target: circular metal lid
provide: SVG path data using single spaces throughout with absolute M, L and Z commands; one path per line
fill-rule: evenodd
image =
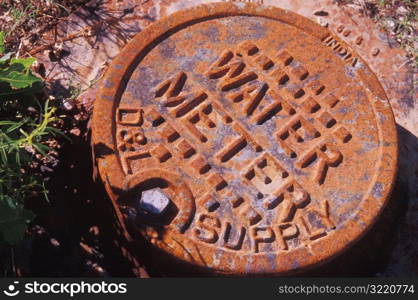
M 218 272 L 241 274 L 286 274 L 308 268 L 330 259 L 343 251 L 366 232 L 384 207 L 392 187 L 397 165 L 397 143 L 395 125 L 391 109 L 381 86 L 366 64 L 344 43 L 326 29 L 303 17 L 279 8 L 237 2 L 207 4 L 178 12 L 153 24 L 137 35 L 114 60 L 106 74 L 94 108 L 93 131 L 94 149 L 102 179 L 123 220 L 136 228 L 157 247 L 179 259 Z

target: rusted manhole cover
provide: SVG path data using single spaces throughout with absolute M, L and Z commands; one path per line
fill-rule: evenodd
M 122 211 L 121 218 L 135 224 L 139 231 L 156 246 L 179 259 L 218 272 L 248 274 L 262 273 L 283 274 L 302 270 L 327 260 L 342 252 L 368 229 L 381 211 L 390 193 L 396 171 L 397 145 L 394 119 L 384 92 L 374 75 L 363 61 L 344 43 L 324 28 L 296 14 L 276 8 L 237 2 L 208 4 L 182 11 L 156 22 L 136 36 L 113 62 L 106 75 L 94 112 L 94 146 L 101 176 L 112 199 Z

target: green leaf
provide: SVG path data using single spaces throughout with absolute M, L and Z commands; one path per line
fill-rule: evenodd
M 33 220 L 34 214 L 30 211 L 25 209 L 22 204 L 13 204 L 14 200 L 11 199 L 11 195 L 6 195 L 5 199 L 6 200 L 0 203 L 0 232 L 5 227 L 9 227 L 10 223 L 20 222 L 26 224 Z
M 0 156 L 1 158 L 3 163 L 6 164 L 8 160 L 7 158 L 7 154 L 4 148 L 0 148 Z
M 29 134 L 24 131 L 23 129 L 19 129 L 19 132 L 25 136 L 27 138 L 29 138 Z
M 10 87 L 7 83 L 7 88 L 4 88 L 0 87 L 0 103 L 3 101 L 13 100 L 17 97 L 21 97 L 25 95 L 31 95 L 35 94 L 39 92 L 43 89 L 43 85 L 42 81 L 34 83 L 31 87 L 30 87 L 23 89 L 14 90 L 10 88 Z
M 20 167 L 21 165 L 21 161 L 20 154 L 17 150 L 15 154 L 15 158 L 16 164 Z
M 12 55 L 12 52 L 9 52 L 5 54 L 0 58 L 0 62 L 4 62 L 10 59 Z
M 4 32 L 0 31 L 0 54 L 3 54 L 5 52 L 4 41 Z
M 11 126 L 7 129 L 6 133 L 10 133 L 15 130 L 19 128 L 25 124 L 25 121 L 20 121 L 22 122 L 12 122 L 15 124 L 11 124 Z
M 10 245 L 15 245 L 19 243 L 19 242 L 23 240 L 25 232 L 27 227 L 26 223 L 22 222 L 13 222 L 9 224 L 7 225 L 9 226 L 3 226 L 2 233 L 4 241 Z
M 48 125 L 45 129 L 49 131 L 54 135 L 65 135 L 62 131 L 56 128 L 49 126 Z
M 50 126 L 47 126 L 45 129 L 54 136 L 59 136 L 65 138 L 67 141 L 72 142 L 71 138 L 70 138 L 66 135 L 65 134 L 65 133 L 58 129 Z
M 13 209 L 11 210 L 17 209 L 17 205 L 12 198 L 8 197 L 6 200 L 7 205 L 8 203 L 9 208 Z
M 36 59 L 32 57 L 28 58 L 18 58 L 20 59 L 12 58 L 11 60 L 11 64 L 19 64 L 23 65 L 24 69 L 27 70 L 28 70 L 31 65 L 36 61 Z
M 17 124 L 15 123 L 17 122 L 4 120 L 2 121 L 0 121 L 0 126 L 5 126 Z
M 0 81 L 3 81 L 8 83 L 14 88 L 20 89 L 29 87 L 36 82 L 38 82 L 42 80 L 30 73 L 24 74 L 14 71 L 10 72 L 6 71 L 0 71 Z
M 33 147 L 41 154 L 44 156 L 47 156 L 47 152 L 51 149 L 50 148 L 42 144 L 38 143 L 33 143 Z

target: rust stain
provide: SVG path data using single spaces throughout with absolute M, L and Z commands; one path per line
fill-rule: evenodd
M 156 218 L 148 218 L 137 210 L 131 230 L 136 230 L 157 247 L 180 260 L 221 274 L 270 274 L 283 275 L 302 271 L 329 260 L 346 250 L 370 228 L 384 207 L 391 192 L 397 168 L 397 135 L 392 110 L 380 83 L 363 58 L 345 42 L 326 28 L 297 14 L 273 6 L 260 6 L 253 3 L 234 1 L 201 5 L 181 10 L 150 25 L 132 39 L 109 66 L 95 104 L 93 118 L 93 138 L 100 175 L 115 206 L 126 205 L 134 208 L 144 190 L 160 187 L 171 200 L 171 212 Z M 344 37 L 352 37 L 354 32 L 340 29 Z M 122 223 L 125 217 L 118 213 Z

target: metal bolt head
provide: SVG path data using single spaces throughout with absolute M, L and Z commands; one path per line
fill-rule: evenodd
M 143 191 L 139 205 L 141 210 L 145 212 L 149 213 L 153 215 L 160 215 L 164 213 L 167 209 L 170 203 L 170 200 L 161 188 L 155 188 L 149 190 Z

